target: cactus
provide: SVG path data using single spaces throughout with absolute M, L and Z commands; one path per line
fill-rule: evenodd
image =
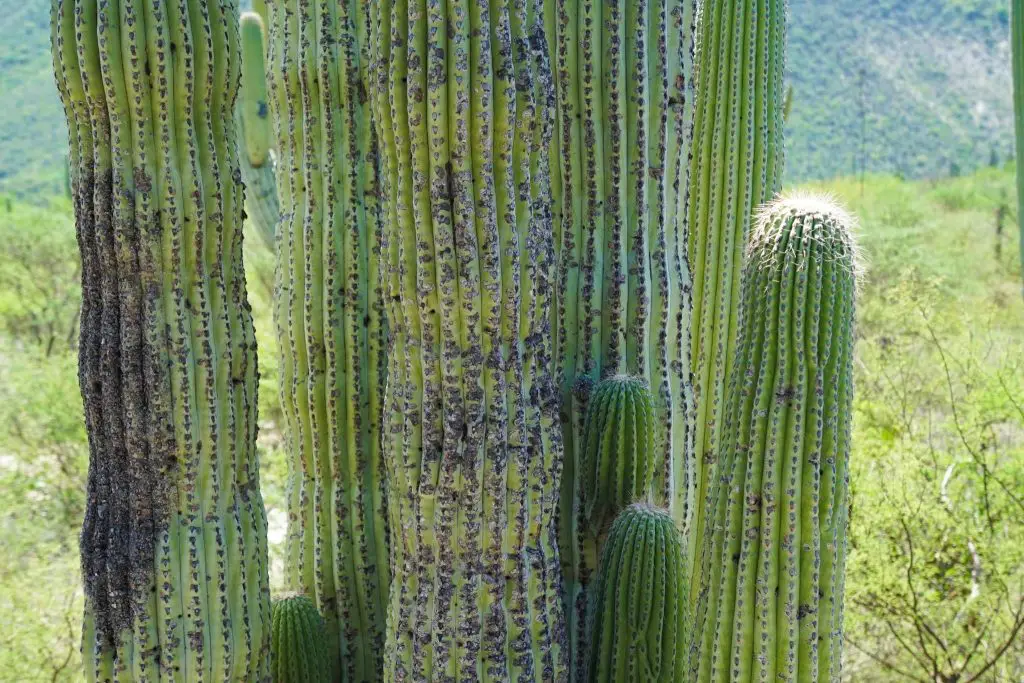
M 311 598 L 301 595 L 278 598 L 273 604 L 271 650 L 273 659 L 272 670 L 274 683 L 330 683 L 333 656 L 322 617 Z
M 555 517 L 561 458 L 557 390 L 552 380 L 551 325 L 554 267 L 548 149 L 553 127 L 553 95 L 540 0 L 450 1 L 370 0 L 376 128 L 380 132 L 386 213 L 380 251 L 390 333 L 388 385 L 384 415 L 394 575 L 390 598 L 385 666 L 386 680 L 566 680 Z
M 586 535 L 581 483 L 585 420 L 590 387 L 610 375 L 626 373 L 644 378 L 653 391 L 655 410 L 654 441 L 657 469 L 653 474 L 655 500 L 671 509 L 681 522 L 687 515 L 687 459 L 693 448 L 693 395 L 689 372 L 690 273 L 686 249 L 686 201 L 693 105 L 692 90 L 696 0 L 642 0 L 604 3 L 593 0 L 553 0 L 543 3 L 557 91 L 557 134 L 551 147 L 558 270 L 557 300 L 553 323 L 565 454 L 560 503 L 560 547 L 574 682 L 584 668 L 586 648 L 585 591 L 598 559 Z
M 599 536 L 623 508 L 633 502 L 647 500 L 650 496 L 654 473 L 657 468 L 654 445 L 655 418 L 651 393 L 644 379 L 629 376 L 614 376 L 600 383 L 590 397 L 584 431 L 585 439 L 581 472 L 582 498 L 589 534 Z
M 381 414 L 385 373 L 385 331 L 378 279 L 378 242 L 381 225 L 376 170 L 377 143 L 367 102 L 365 16 L 362 3 L 336 0 L 293 0 L 271 3 L 269 51 L 273 115 L 280 157 L 278 187 L 284 210 L 278 240 L 277 281 L 274 302 L 281 366 L 281 389 L 289 463 L 287 567 L 289 587 L 315 597 L 331 641 L 333 680 L 374 681 L 381 673 L 387 596 L 390 578 L 383 460 L 381 453 Z
M 239 163 L 245 188 L 245 206 L 247 217 L 266 245 L 273 250 L 280 209 L 276 186 L 275 159 L 271 150 L 273 134 L 268 103 L 268 91 L 265 73 L 264 23 L 257 13 L 247 12 L 242 14 L 240 21 L 242 64 L 241 96 L 236 107 L 236 124 L 240 132 Z
M 694 153 L 691 159 L 691 191 L 689 197 L 689 253 L 693 276 L 693 326 L 691 359 L 697 407 L 694 470 L 686 497 L 695 503 L 688 520 L 688 547 L 700 546 L 697 534 L 702 527 L 709 485 L 713 478 L 714 462 L 721 445 L 725 396 L 735 354 L 742 259 L 754 210 L 775 195 L 782 181 L 783 153 L 783 82 L 786 14 L 786 0 L 729 0 L 701 3 L 696 109 L 694 117 Z M 696 591 L 696 582 L 691 579 L 691 591 Z
M 1018 207 L 1024 207 L 1024 0 L 1011 0 L 1011 39 L 1013 90 L 1015 117 L 1016 162 L 1016 178 Z M 1019 208 L 1017 212 L 1020 231 L 1020 255 L 1022 271 L 1024 275 L 1024 209 Z
M 826 200 L 795 196 L 778 200 L 762 210 L 752 236 L 742 280 L 742 301 L 734 372 L 730 386 L 723 442 L 702 548 L 690 667 L 693 681 L 840 680 L 844 575 L 848 518 L 848 463 L 850 448 L 854 306 L 857 264 L 849 217 Z
M 637 503 L 626 508 L 615 520 L 601 555 L 600 571 L 591 596 L 591 648 L 587 680 L 591 683 L 685 683 L 685 632 L 688 600 L 687 575 L 683 553 L 683 538 L 668 512 L 643 503 Z
M 260 493 L 256 450 L 256 354 L 242 259 L 242 188 L 238 178 L 233 117 L 240 63 L 235 2 L 154 3 L 141 1 L 53 0 L 51 6 L 52 47 L 56 80 L 68 122 L 75 221 L 82 260 L 83 294 L 79 368 L 90 454 L 86 513 L 80 543 L 86 601 L 82 651 L 87 681 L 269 681 L 270 612 L 265 513 Z

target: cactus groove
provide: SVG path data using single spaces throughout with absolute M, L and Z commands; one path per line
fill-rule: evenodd
M 690 490 L 687 459 L 692 450 L 693 393 L 690 378 L 690 274 L 686 243 L 686 204 L 693 105 L 692 98 L 696 0 L 552 0 L 545 2 L 545 20 L 557 91 L 557 128 L 550 148 L 558 266 L 557 300 L 552 325 L 565 454 L 560 500 L 560 544 L 573 680 L 578 680 L 586 662 L 585 588 L 598 562 L 594 547 L 585 540 L 581 482 L 585 419 L 590 388 L 609 375 L 627 373 L 644 378 L 653 391 L 656 420 L 654 434 L 657 468 L 653 475 L 655 500 L 667 506 L 681 522 L 687 517 L 686 491 Z
M 281 360 L 281 387 L 289 458 L 287 566 L 289 587 L 311 596 L 324 617 L 331 644 L 334 678 L 343 681 L 375 681 L 381 674 L 390 571 L 386 520 L 384 463 L 381 452 L 381 417 L 385 370 L 385 330 L 379 280 L 378 248 L 381 214 L 376 172 L 377 140 L 371 126 L 366 86 L 367 52 L 365 3 L 348 0 L 289 0 L 270 4 L 269 74 L 280 159 L 278 185 L 283 211 L 278 246 L 275 316 Z
M 702 548 L 690 665 L 692 681 L 840 681 L 844 575 L 849 504 L 848 460 L 850 453 L 854 308 L 857 264 L 849 217 L 828 201 L 806 196 L 779 199 L 764 209 L 753 232 L 742 280 L 742 299 L 734 374 L 729 389 L 723 444 L 712 494 Z
M 620 374 L 601 382 L 590 397 L 584 431 L 585 440 L 581 475 L 581 484 L 585 518 L 588 523 L 587 532 L 595 536 L 603 535 L 618 513 L 629 504 L 649 499 L 656 465 L 654 443 L 655 418 L 651 393 L 644 379 Z
M 643 503 L 637 503 L 626 508 L 615 520 L 601 555 L 600 571 L 592 595 L 592 645 L 587 679 L 588 683 L 685 683 L 685 634 L 688 595 L 682 537 L 668 512 Z
M 388 473 L 394 576 L 390 598 L 385 680 L 478 681 L 558 681 L 566 680 L 555 521 L 561 454 L 556 387 L 552 381 L 551 315 L 554 269 L 548 149 L 553 127 L 553 93 L 540 0 L 371 0 L 375 116 L 382 143 L 387 218 L 381 246 L 382 274 L 391 337 L 384 442 Z
M 272 641 L 271 650 L 273 658 L 272 671 L 274 683 L 330 683 L 333 656 L 322 617 L 311 599 L 305 596 L 297 595 L 282 598 L 274 602 L 272 612 Z
M 696 537 L 703 524 L 704 510 L 715 461 L 721 445 L 726 393 L 735 352 L 742 260 L 754 211 L 778 192 L 783 174 L 783 82 L 786 18 L 786 0 L 725 0 L 701 3 L 698 67 L 689 204 L 689 253 L 693 276 L 693 326 L 691 359 L 697 408 L 693 488 L 686 493 L 696 508 L 689 511 L 689 547 L 700 544 Z
M 242 190 L 237 163 L 234 118 L 240 63 L 237 5 L 230 0 L 196 0 L 168 3 L 138 0 L 52 0 L 52 47 L 57 83 L 68 121 L 76 228 L 82 260 L 83 300 L 80 345 L 80 377 L 90 449 L 87 508 L 80 541 L 86 600 L 82 650 L 87 681 L 269 681 L 270 611 L 265 517 L 256 456 L 256 349 L 242 260 Z

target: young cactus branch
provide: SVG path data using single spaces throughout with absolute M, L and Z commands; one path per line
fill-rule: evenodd
M 54 69 L 70 132 L 72 188 L 83 281 L 80 351 L 80 377 L 90 449 L 87 506 L 80 544 L 86 600 L 82 651 L 87 681 L 270 681 L 270 612 L 265 513 L 260 493 L 256 449 L 256 349 L 242 260 L 242 190 L 236 158 L 237 133 L 233 116 L 241 61 L 235 2 L 228 0 L 157 3 L 138 0 L 53 0 L 51 10 Z
M 305 595 L 295 595 L 277 599 L 273 604 L 271 649 L 273 658 L 273 683 L 330 683 L 333 659 L 332 646 L 329 642 L 323 619 L 312 600 Z
M 850 439 L 853 385 L 854 303 L 858 267 L 849 216 L 828 201 L 812 197 L 788 197 L 768 205 L 760 215 L 752 236 L 743 275 L 738 337 L 725 417 L 724 436 L 698 563 L 698 595 L 690 663 L 691 681 L 839 681 L 843 632 L 843 583 L 847 546 Z

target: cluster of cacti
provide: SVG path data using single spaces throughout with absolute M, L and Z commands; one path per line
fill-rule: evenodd
M 734 370 L 729 390 L 723 441 L 700 552 L 690 680 L 743 682 L 771 680 L 839 681 L 842 636 L 842 595 L 848 516 L 848 465 L 851 429 L 853 328 L 857 262 L 851 232 L 851 219 L 828 201 L 804 196 L 780 199 L 764 208 L 752 235 L 742 279 L 742 299 Z
M 80 541 L 86 601 L 82 652 L 88 681 L 201 680 L 269 681 L 270 610 L 265 519 L 256 454 L 256 355 L 242 260 L 242 187 L 238 180 L 233 112 L 239 75 L 237 8 L 233 2 L 152 3 L 139 0 L 53 0 L 51 17 L 54 66 L 70 132 L 71 174 L 83 280 L 80 350 L 80 376 L 90 448 L 87 509 Z
M 687 624 L 688 588 L 682 536 L 668 512 L 644 503 L 636 503 L 625 509 L 615 520 L 601 554 L 600 569 L 590 600 L 592 639 L 586 680 L 592 683 L 686 683 L 685 631 Z
M 551 146 L 554 223 L 558 273 L 557 304 L 552 312 L 556 375 L 561 391 L 561 417 L 565 452 L 560 505 L 559 534 L 573 680 L 577 680 L 585 661 L 585 588 L 598 560 L 586 533 L 581 485 L 585 436 L 583 431 L 590 388 L 609 375 L 627 373 L 646 379 L 654 395 L 654 498 L 683 520 L 688 477 L 685 455 L 691 451 L 693 403 L 689 374 L 690 279 L 685 240 L 687 177 L 691 127 L 695 0 L 643 0 L 605 3 L 593 0 L 545 0 L 544 9 L 556 89 L 557 127 Z
M 590 397 L 583 435 L 584 441 L 580 484 L 584 515 L 588 528 L 584 530 L 596 538 L 604 533 L 620 511 L 633 502 L 649 500 L 654 474 L 658 465 L 655 458 L 654 435 L 656 421 L 651 393 L 645 381 L 634 376 L 618 375 L 603 381 L 595 389 Z
M 328 638 L 323 618 L 310 598 L 303 595 L 295 595 L 280 598 L 274 602 L 272 610 L 271 648 L 272 658 L 272 676 L 274 683 L 328 683 L 332 682 L 332 663 L 335 658 L 333 645 Z
M 686 498 L 694 503 L 688 518 L 688 542 L 693 545 L 703 524 L 704 510 L 723 434 L 726 393 L 735 354 L 742 262 L 754 210 L 777 193 L 782 179 L 783 151 L 783 88 L 786 0 L 726 0 L 700 4 L 697 88 L 690 178 L 688 243 L 693 279 L 693 325 L 691 359 L 697 410 L 693 478 Z
M 259 14 L 247 12 L 242 14 L 240 21 L 241 49 L 241 90 L 235 114 L 240 135 L 239 164 L 245 189 L 245 202 L 246 216 L 267 246 L 273 249 L 280 210 L 276 186 L 275 159 L 272 150 L 273 131 L 270 116 L 265 60 L 265 25 Z
M 289 461 L 287 566 L 289 587 L 314 597 L 325 620 L 332 645 L 335 675 L 346 681 L 372 681 L 380 675 L 390 574 L 381 437 L 382 402 L 385 379 L 385 331 L 379 280 L 378 244 L 381 221 L 376 172 L 377 143 L 367 102 L 365 8 L 350 0 L 289 0 L 270 4 L 269 67 L 279 160 L 278 185 L 284 212 L 279 228 L 277 270 L 274 304 L 279 347 L 281 392 Z
M 551 378 L 551 316 L 553 303 L 554 251 L 547 154 L 553 127 L 552 90 L 540 0 L 452 1 L 370 0 L 374 79 L 371 89 L 381 144 L 386 218 L 381 245 L 382 277 L 390 334 L 384 432 L 392 539 L 392 583 L 385 662 L 386 680 L 565 680 L 566 673 L 555 520 L 561 459 L 557 388 Z
M 1024 0 L 1011 0 L 1011 43 L 1013 91 L 1015 114 L 1016 176 L 1018 207 L 1024 207 Z M 1018 222 L 1020 230 L 1020 255 L 1022 270 L 1024 272 L 1024 211 L 1018 209 Z

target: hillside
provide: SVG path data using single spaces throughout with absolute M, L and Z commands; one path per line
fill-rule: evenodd
M 1012 153 L 1012 118 L 1010 88 L 1007 0 L 790 0 L 788 75 L 796 96 L 788 133 L 787 173 L 791 181 L 853 173 L 859 166 L 861 141 L 868 171 L 894 172 L 911 177 L 948 175 L 954 167 L 966 170 L 988 163 L 994 155 L 1001 163 Z M 48 1 L 0 0 L 0 132 L 0 193 L 49 194 L 61 191 L 66 143 L 62 111 L 55 93 L 48 49 Z

